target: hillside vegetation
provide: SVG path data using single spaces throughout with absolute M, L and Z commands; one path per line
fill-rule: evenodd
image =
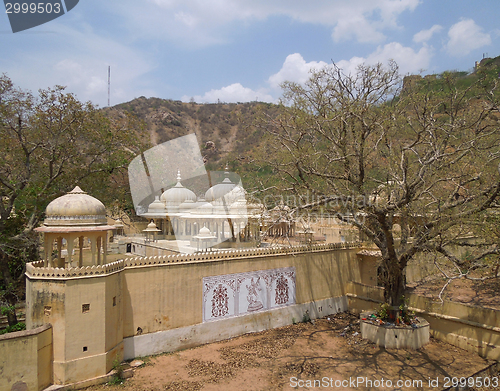
M 145 122 L 145 129 L 153 146 L 194 132 L 198 138 L 202 154 L 207 165 L 207 169 L 215 170 L 222 169 L 226 163 L 232 163 L 228 160 L 247 159 L 254 149 L 258 149 L 264 133 L 252 125 L 253 120 L 259 110 L 270 114 L 277 110 L 277 106 L 260 102 L 207 104 L 187 103 L 165 99 L 140 97 L 129 102 L 117 105 L 110 109 L 105 109 L 111 112 L 129 112 Z
M 256 119 L 264 117 L 277 117 L 281 106 L 262 102 L 201 104 L 193 102 L 187 103 L 167 99 L 139 97 L 131 101 L 104 109 L 112 115 L 120 115 L 127 112 L 137 116 L 144 124 L 144 129 L 152 146 L 194 132 L 198 138 L 202 154 L 208 170 L 222 170 L 227 163 L 231 171 L 237 172 L 244 179 L 246 188 L 255 189 L 261 186 L 261 179 L 265 180 L 267 186 L 273 186 L 272 169 L 267 165 L 264 145 L 269 140 L 265 130 L 256 125 Z M 426 82 L 429 89 L 438 90 L 443 88 L 446 78 L 453 78 L 458 88 L 468 88 L 482 76 L 486 74 L 489 78 L 498 78 L 500 74 L 500 56 L 493 58 L 484 58 L 472 72 L 454 70 L 427 76 L 412 75 L 404 78 L 403 91 L 413 83 Z

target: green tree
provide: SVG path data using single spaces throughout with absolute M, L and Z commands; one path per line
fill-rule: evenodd
M 460 271 L 460 276 L 470 276 L 472 271 L 491 262 L 498 262 L 498 236 L 484 234 L 485 226 L 499 205 L 500 179 L 497 167 L 500 160 L 499 96 L 496 79 L 481 78 L 466 88 L 457 88 L 452 74 L 444 76 L 437 89 L 431 80 L 410 77 L 403 86 L 396 63 L 391 62 L 388 67 L 363 65 L 353 74 L 345 74 L 334 65 L 312 73 L 310 79 L 303 85 L 290 82 L 284 83 L 284 103 L 279 116 L 265 119 L 263 125 L 271 136 L 266 153 L 283 185 L 283 189 L 295 193 L 302 201 L 296 206 L 300 210 L 326 208 L 339 219 L 354 225 L 380 249 L 386 303 L 398 306 L 405 291 L 404 269 L 412 258 L 422 253 L 433 254 L 454 264 Z M 470 259 L 459 259 L 451 249 L 464 245 L 474 250 Z
M 0 149 L 2 156 L 0 163 L 0 271 L 2 278 L 0 285 L 0 300 L 10 308 L 15 304 L 24 286 L 18 283 L 23 279 L 25 263 L 38 257 L 38 235 L 32 231 L 41 221 L 46 206 L 52 199 L 65 193 L 77 184 L 92 193 L 97 186 L 105 186 L 106 180 L 121 168 L 125 168 L 132 157 L 138 154 L 143 144 L 138 136 L 139 123 L 129 116 L 108 118 L 90 102 L 82 103 L 72 94 L 66 93 L 62 86 L 40 91 L 37 97 L 16 87 L 8 77 L 4 75 L 0 77 Z M 8 311 L 9 326 L 16 323 L 15 311 Z

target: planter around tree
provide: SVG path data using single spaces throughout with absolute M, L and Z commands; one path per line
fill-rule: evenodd
M 370 311 L 361 313 L 360 322 L 362 338 L 367 339 L 381 347 L 390 348 L 403 348 L 418 349 L 429 342 L 429 323 L 423 318 L 417 317 L 418 323 L 410 325 L 396 325 L 393 323 L 380 324 L 375 320 L 370 319 L 370 315 L 374 314 L 376 311 Z

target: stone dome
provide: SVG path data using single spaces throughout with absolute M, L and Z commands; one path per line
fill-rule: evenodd
M 240 198 L 235 201 L 235 202 L 231 204 L 230 211 L 231 215 L 236 215 L 244 217 L 247 217 L 248 214 L 247 209 L 247 202 L 244 198 Z
M 102 202 L 86 193 L 76 186 L 72 191 L 50 202 L 45 211 L 46 215 L 44 222 L 44 226 L 87 226 L 104 225 L 107 223 L 105 206 Z
M 211 202 L 222 199 L 225 195 L 231 192 L 236 186 L 236 184 L 232 183 L 228 176 L 229 176 L 229 172 L 225 171 L 225 179 L 220 183 L 213 186 L 205 192 L 205 197 L 206 201 Z
M 201 236 L 206 237 L 207 237 L 211 236 L 211 232 L 210 232 L 209 228 L 208 228 L 204 226 L 200 229 L 199 234 L 198 236 L 203 237 Z
M 152 220 L 148 225 L 146 229 L 143 230 L 143 232 L 157 232 L 161 231 L 156 227 L 156 225 L 153 220 Z
M 196 202 L 191 199 L 188 199 L 179 205 L 179 210 L 182 212 L 188 211 L 194 208 L 196 208 L 197 204 L 197 202 Z
M 200 200 L 199 205 L 199 206 L 194 209 L 190 210 L 192 214 L 203 215 L 211 215 L 213 212 L 213 204 L 209 203 L 204 200 Z
M 148 214 L 157 213 L 163 214 L 167 212 L 166 211 L 164 203 L 160 201 L 158 196 L 155 196 L 155 200 L 148 206 Z
M 188 189 L 183 186 L 180 181 L 181 181 L 180 171 L 178 171 L 177 180 L 177 184 L 173 187 L 167 190 L 161 195 L 160 200 L 167 204 L 167 206 L 177 206 L 184 202 L 188 200 L 196 201 L 197 199 L 195 193 Z

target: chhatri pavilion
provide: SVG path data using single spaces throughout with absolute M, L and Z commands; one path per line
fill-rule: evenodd
M 65 268 L 107 264 L 106 260 L 108 236 L 108 232 L 117 228 L 107 224 L 105 205 L 97 199 L 89 195 L 76 186 L 72 191 L 50 202 L 46 209 L 46 215 L 43 225 L 34 230 L 44 233 L 44 266 Z M 83 252 L 86 243 L 85 238 L 90 244 L 91 258 L 84 261 Z M 56 244 L 57 256 L 53 259 L 54 244 Z M 78 250 L 77 256 L 73 257 L 74 249 Z M 63 244 L 66 248 L 63 255 Z

